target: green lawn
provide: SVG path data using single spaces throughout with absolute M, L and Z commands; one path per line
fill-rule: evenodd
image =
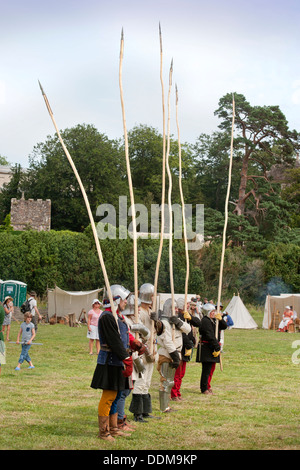
M 300 449 L 299 416 L 299 402 L 300 364 L 292 363 L 292 356 L 300 347 L 300 334 L 279 333 L 260 329 L 250 331 L 233 329 L 225 333 L 225 343 L 223 359 L 224 366 L 223 371 L 217 366 L 213 380 L 214 396 L 201 395 L 199 389 L 201 365 L 194 362 L 194 357 L 188 365 L 182 388 L 183 402 L 171 404 L 176 411 L 165 416 L 159 412 L 158 391 L 158 372 L 154 371 L 151 390 L 154 415 L 161 416 L 160 420 L 151 420 L 146 424 L 138 424 L 136 431 L 126 438 L 118 438 L 113 444 L 97 439 L 97 407 L 101 392 L 89 388 L 96 362 L 96 354 L 89 357 L 85 326 L 74 328 L 63 325 L 45 325 L 39 326 L 35 342 L 42 342 L 44 346 L 32 346 L 30 353 L 36 369 L 28 370 L 25 364 L 19 373 L 14 370 L 19 357 L 21 346 L 7 343 L 7 364 L 2 366 L 2 373 L 0 377 L 1 395 L 0 417 L 1 423 L 0 449 L 71 450 L 125 450 L 205 450 L 217 450 Z M 16 340 L 18 325 L 13 321 L 11 339 Z M 132 397 L 128 397 L 125 411 L 131 419 L 128 409 Z M 255 319 L 261 326 L 261 312 L 257 312 Z M 298 340 L 297 349 L 293 348 L 293 343 Z

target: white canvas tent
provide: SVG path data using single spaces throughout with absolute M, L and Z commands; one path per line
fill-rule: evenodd
M 292 306 L 297 313 L 300 319 L 300 294 L 282 294 L 275 296 L 267 295 L 265 305 L 264 311 L 264 315 L 262 327 L 265 329 L 270 329 L 272 322 L 272 317 L 275 313 L 279 312 L 279 316 L 281 320 L 281 318 L 286 306 Z
M 239 295 L 236 296 L 234 295 L 227 307 L 222 312 L 228 312 L 231 317 L 234 323 L 232 328 L 243 329 L 256 329 L 258 326 L 250 314 L 248 310 L 245 306 Z
M 63 317 L 71 313 L 75 313 L 76 319 L 78 319 L 83 308 L 87 313 L 92 307 L 92 301 L 98 297 L 99 292 L 103 290 L 103 288 L 89 291 L 67 291 L 63 290 L 56 286 L 55 289 L 48 289 L 48 315 L 49 319 L 55 315 Z

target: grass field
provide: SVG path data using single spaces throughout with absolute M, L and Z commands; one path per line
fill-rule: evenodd
M 159 374 L 154 370 L 151 391 L 154 414 L 162 418 L 149 420 L 147 424 L 140 423 L 130 437 L 116 439 L 113 444 L 98 439 L 97 407 L 101 392 L 89 388 L 96 362 L 96 354 L 89 356 L 86 326 L 71 328 L 65 325 L 45 325 L 39 326 L 35 342 L 42 342 L 44 346 L 32 346 L 30 352 L 35 369 L 29 371 L 25 363 L 20 372 L 15 371 L 20 352 L 21 345 L 6 343 L 7 364 L 3 366 L 0 378 L 1 396 L 0 414 L 1 428 L 0 449 L 21 450 L 158 450 L 300 450 L 299 413 L 300 394 L 299 387 L 300 369 L 297 353 L 300 348 L 300 333 L 280 333 L 259 329 L 250 331 L 233 329 L 225 333 L 225 343 L 223 359 L 224 365 L 223 372 L 217 365 L 212 384 L 216 395 L 211 396 L 201 395 L 199 389 L 201 366 L 192 360 L 188 365 L 182 388 L 183 401 L 172 403 L 175 412 L 165 415 L 159 412 L 158 392 Z M 251 310 L 252 314 L 260 327 L 263 312 Z M 15 342 L 19 326 L 13 321 L 11 339 Z M 131 400 L 130 396 L 125 404 L 128 417 L 132 416 L 128 409 Z M 292 361 L 293 353 L 296 361 Z

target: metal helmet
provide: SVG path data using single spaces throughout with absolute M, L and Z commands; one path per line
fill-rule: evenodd
M 115 304 L 119 305 L 121 299 L 124 300 L 129 296 L 130 292 L 129 290 L 124 287 L 120 285 L 114 285 L 110 286 L 112 296 Z M 110 304 L 107 290 L 105 288 L 105 290 L 103 298 L 104 302 L 103 303 L 109 308 Z
M 185 303 L 185 299 L 181 297 L 176 300 L 177 306 L 177 307 L 179 310 L 183 310 L 184 308 Z
M 142 285 L 139 290 L 139 298 L 142 303 L 151 304 L 152 304 L 153 300 L 154 290 L 154 285 L 153 285 L 149 283 L 146 283 Z
M 172 305 L 172 298 L 168 298 L 165 302 L 163 306 L 162 317 L 167 318 L 169 318 L 173 316 Z M 175 300 L 175 307 L 177 306 Z M 176 312 L 175 313 L 176 315 Z
M 125 310 L 121 313 L 124 315 L 134 315 L 135 313 L 135 298 L 134 294 L 130 293 L 127 299 L 127 304 Z M 138 306 L 141 303 L 139 299 L 138 300 Z
M 213 304 L 209 303 L 208 303 L 203 306 L 202 307 L 202 314 L 205 316 L 209 316 L 210 313 L 215 310 L 215 306 Z

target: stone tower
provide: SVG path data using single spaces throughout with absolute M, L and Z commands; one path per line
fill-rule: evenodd
M 51 200 L 49 199 L 45 200 L 39 199 L 36 200 L 32 199 L 25 200 L 23 192 L 21 199 L 11 198 L 11 224 L 14 230 L 22 231 L 28 228 L 31 228 L 38 231 L 49 231 L 51 227 Z

